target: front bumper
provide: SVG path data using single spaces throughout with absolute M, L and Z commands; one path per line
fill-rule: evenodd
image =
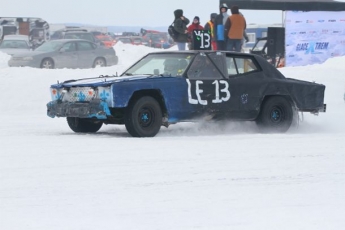
M 39 68 L 39 64 L 34 61 L 35 60 L 31 60 L 25 61 L 27 60 L 14 60 L 10 59 L 8 62 L 8 66 L 11 67 L 27 67 L 25 66 Z
M 52 118 L 57 117 L 69 117 L 88 118 L 107 119 L 107 116 L 111 116 L 110 110 L 106 102 L 97 99 L 86 102 L 63 102 L 59 100 L 49 102 L 47 105 L 47 115 Z

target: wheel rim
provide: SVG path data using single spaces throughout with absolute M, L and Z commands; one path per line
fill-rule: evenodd
M 49 60 L 45 60 L 42 64 L 42 67 L 46 69 L 51 69 L 52 68 L 52 64 Z
M 274 106 L 271 111 L 270 114 L 270 120 L 274 123 L 281 123 L 284 119 L 284 112 L 282 108 L 277 106 Z
M 101 59 L 97 59 L 95 62 L 95 66 L 99 66 L 103 67 L 104 65 L 104 61 Z
M 152 108 L 144 107 L 146 108 L 142 108 L 139 113 L 138 118 L 140 126 L 144 128 L 150 127 L 154 122 L 155 118 L 155 116 L 154 112 Z

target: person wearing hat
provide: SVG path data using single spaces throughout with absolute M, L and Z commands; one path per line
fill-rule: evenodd
M 227 36 L 225 36 L 224 31 L 224 26 L 229 15 L 227 13 L 228 7 L 226 3 L 223 3 L 220 7 L 220 13 L 216 16 L 215 21 L 215 28 L 214 26 L 215 32 L 215 38 L 217 45 L 217 50 L 226 50 L 226 48 Z
M 187 29 L 188 31 L 188 38 L 189 38 L 188 42 L 188 46 L 189 50 L 192 50 L 193 48 L 193 31 L 196 30 L 203 30 L 204 28 L 204 27 L 200 25 L 200 18 L 197 16 L 195 16 L 191 25 L 189 25 Z
M 215 19 L 217 15 L 217 13 L 211 13 L 210 18 L 210 20 L 205 24 L 204 29 L 208 31 L 211 36 L 211 40 L 212 50 L 217 50 L 217 44 L 215 38 Z
M 177 30 L 178 35 L 176 41 L 178 48 L 178 50 L 185 50 L 186 43 L 188 42 L 188 33 L 187 26 L 189 23 L 190 22 L 188 18 L 187 18 L 183 15 L 183 11 L 182 9 L 178 9 L 174 11 L 175 20 L 174 21 L 174 28 L 176 32 Z
M 242 42 L 244 38 L 244 34 L 246 27 L 246 21 L 243 15 L 239 13 L 239 9 L 238 6 L 232 6 L 231 11 L 232 15 L 228 17 L 228 18 L 225 25 L 225 34 L 226 34 L 228 38 L 227 45 L 227 50 L 232 51 L 241 52 L 242 44 Z

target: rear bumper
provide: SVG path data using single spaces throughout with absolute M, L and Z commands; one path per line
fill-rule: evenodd
M 326 112 L 327 108 L 327 105 L 325 104 L 323 104 L 323 106 L 313 110 L 309 111 L 311 113 L 316 115 L 320 113 L 321 112 Z
M 107 66 L 111 66 L 119 64 L 118 63 L 118 56 L 110 56 L 112 57 L 108 57 L 107 62 Z
M 47 104 L 47 115 L 52 118 L 57 117 L 69 117 L 88 118 L 107 119 L 107 116 L 110 116 L 110 110 L 106 102 L 99 100 L 93 100 L 89 102 L 70 102 L 52 101 Z

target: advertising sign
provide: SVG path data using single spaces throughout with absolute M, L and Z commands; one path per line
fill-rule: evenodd
M 285 28 L 285 66 L 301 66 L 318 63 L 322 63 L 328 59 L 328 58 L 345 55 L 345 12 L 311 11 L 312 12 L 294 11 L 286 11 Z

